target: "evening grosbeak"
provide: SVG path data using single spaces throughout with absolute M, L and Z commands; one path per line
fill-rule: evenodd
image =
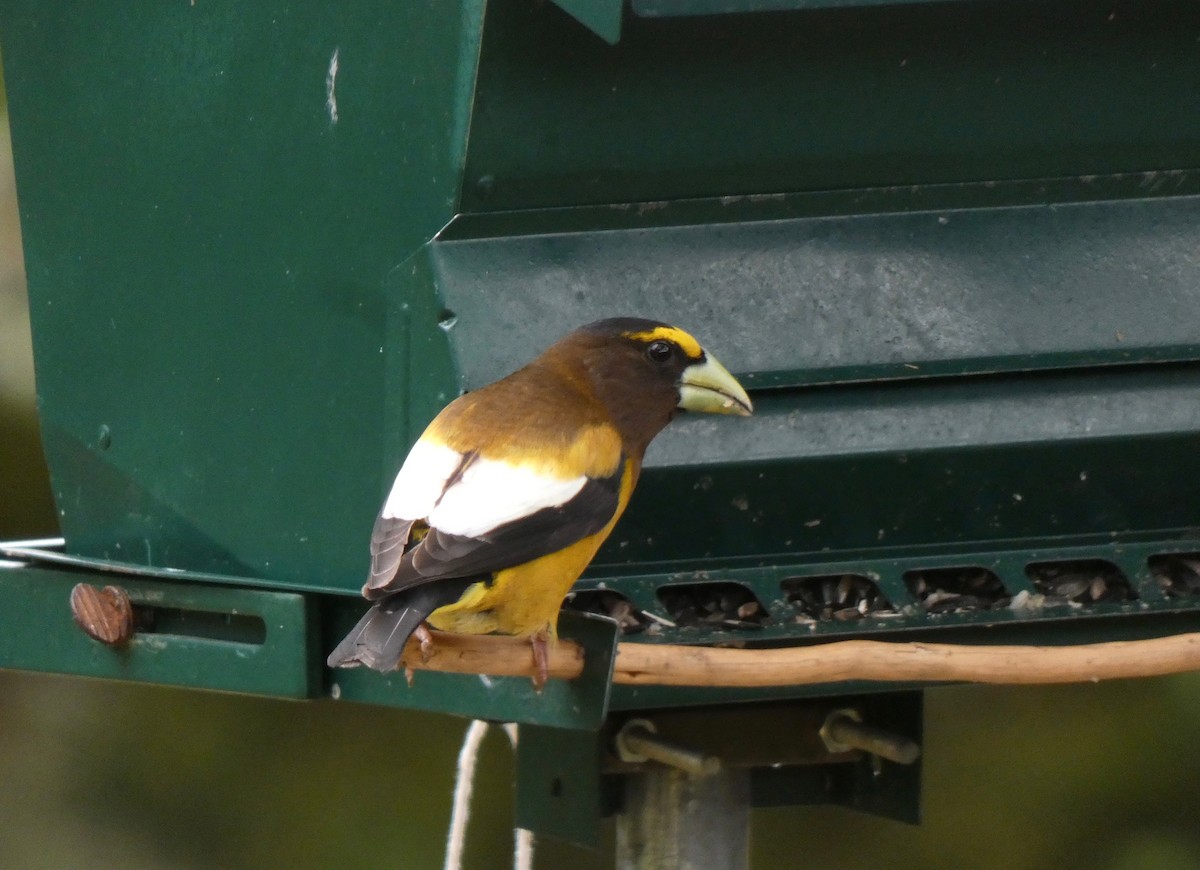
M 411 449 L 377 518 L 371 540 L 371 570 L 362 595 L 376 603 L 327 659 L 330 667 L 366 666 L 383 672 L 398 668 L 407 640 L 416 632 L 426 652 L 431 641 L 425 623 L 444 631 L 471 634 L 500 633 L 531 638 L 539 687 L 548 675 L 548 641 L 556 637 L 557 616 L 565 596 L 612 530 L 636 485 L 647 445 L 680 409 L 749 416 L 752 402 L 734 377 L 688 333 L 657 321 L 619 317 L 592 323 L 567 335 L 526 366 L 499 381 L 459 397 L 440 412 Z

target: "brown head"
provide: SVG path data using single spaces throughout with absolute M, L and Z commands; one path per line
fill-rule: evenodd
M 612 318 L 591 323 L 569 334 L 545 352 L 542 358 L 567 366 L 605 408 L 630 452 L 640 456 L 652 438 L 681 410 L 749 416 L 752 411 L 751 401 L 737 380 L 687 332 L 661 322 L 636 318 Z

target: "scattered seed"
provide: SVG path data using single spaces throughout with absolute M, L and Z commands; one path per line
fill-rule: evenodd
M 786 579 L 781 583 L 789 601 L 798 611 L 797 619 L 801 621 L 817 620 L 822 621 L 829 620 L 844 621 L 857 619 L 870 615 L 881 615 L 895 612 L 890 602 L 880 592 L 875 583 L 863 576 L 851 574 L 790 578 Z
M 1008 606 L 1011 600 L 1006 589 L 994 573 L 974 566 L 910 571 L 905 576 L 905 581 L 912 593 L 927 613 L 952 613 L 986 610 Z
M 1126 578 L 1114 564 L 1101 560 L 1080 560 L 1072 562 L 1034 564 L 1027 566 L 1027 572 L 1038 592 L 1044 596 L 1046 605 L 1069 605 L 1080 606 L 1098 603 L 1133 600 L 1137 597 Z
M 678 584 L 659 588 L 658 597 L 664 608 L 679 627 L 698 626 L 743 630 L 760 628 L 769 615 L 748 587 L 737 583 L 707 582 L 692 584 Z
M 1200 559 L 1192 554 L 1153 557 L 1150 561 L 1151 571 L 1161 590 L 1169 597 L 1200 596 Z
M 1050 584 L 1054 594 L 1058 597 L 1074 600 L 1084 595 L 1092 584 L 1087 578 L 1076 575 L 1072 575 L 1068 577 L 1059 578 L 1058 581 Z
M 747 619 L 759 613 L 762 609 L 758 601 L 750 601 L 740 605 L 737 609 L 737 614 L 740 619 Z
M 616 620 L 621 634 L 633 634 L 646 630 L 654 617 L 635 608 L 629 600 L 619 593 L 604 589 L 576 591 L 569 596 L 564 606 L 575 611 L 599 614 Z

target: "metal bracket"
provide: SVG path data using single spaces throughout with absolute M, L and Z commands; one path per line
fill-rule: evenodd
M 559 635 L 584 647 L 584 670 L 575 681 L 550 680 L 539 693 L 528 678 L 425 672 L 415 672 L 411 686 L 403 673 L 381 674 L 361 668 L 327 671 L 327 695 L 336 699 L 442 712 L 466 717 L 594 732 L 602 726 L 607 715 L 617 640 L 617 626 L 613 620 L 595 615 L 565 612 L 560 616 Z M 326 621 L 329 643 L 349 629 L 361 614 L 362 602 L 330 598 L 331 613 Z

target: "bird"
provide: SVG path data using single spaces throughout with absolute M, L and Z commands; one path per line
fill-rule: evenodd
M 427 657 L 433 640 L 428 628 L 463 634 L 504 634 L 528 638 L 532 648 L 535 686 L 540 692 L 549 674 L 549 645 L 557 640 L 557 620 L 562 602 L 621 516 L 637 483 L 648 444 L 681 410 L 747 416 L 754 410 L 748 394 L 726 368 L 686 331 L 656 320 L 620 316 L 589 323 L 567 334 L 522 368 L 497 381 L 458 397 L 439 412 L 410 450 L 375 521 L 370 543 L 371 566 L 361 594 L 374 604 L 327 658 L 330 668 L 363 666 L 386 673 L 398 669 L 408 640 L 415 635 Z

